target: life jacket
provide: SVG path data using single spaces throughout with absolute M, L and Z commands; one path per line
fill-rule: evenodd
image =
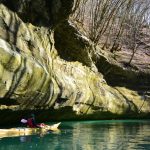
M 31 118 L 30 117 L 27 121 L 27 126 L 31 128 L 35 128 L 36 127 L 33 123 L 33 119 Z

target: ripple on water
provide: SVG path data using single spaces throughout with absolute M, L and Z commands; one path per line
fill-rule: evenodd
M 63 122 L 61 126 L 61 132 L 56 134 L 57 133 L 50 133 L 42 137 L 38 135 L 29 136 L 25 136 L 12 138 L 6 138 L 0 139 L 0 150 L 26 150 L 30 149 L 35 150 L 87 150 L 142 150 L 142 149 L 146 150 L 150 150 L 150 121 L 132 120 L 124 120 L 126 121 L 116 120 L 111 121 L 105 120 L 107 121 L 98 121 L 70 122 Z

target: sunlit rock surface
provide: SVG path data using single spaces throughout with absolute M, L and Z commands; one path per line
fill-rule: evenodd
M 37 25 L 35 22 L 27 23 L 23 22 L 18 16 L 17 14 L 2 4 L 0 4 L 0 114 L 0 119 L 3 119 L 2 125 L 9 122 L 15 123 L 22 117 L 30 112 L 34 112 L 39 120 L 44 121 L 49 119 L 53 120 L 90 119 L 111 119 L 125 116 L 128 117 L 136 117 L 150 112 L 150 101 L 139 95 L 137 91 L 133 91 L 122 87 L 112 87 L 107 84 L 101 73 L 97 72 L 96 68 L 87 53 L 82 52 L 82 57 L 88 58 L 87 62 L 91 61 L 86 67 L 86 61 L 80 62 L 81 58 L 70 61 L 64 59 L 59 55 L 60 49 L 62 54 L 63 49 L 59 45 L 60 38 L 59 33 L 61 25 L 56 28 L 57 32 L 56 38 L 55 36 L 54 27 Z M 60 32 L 62 36 L 62 39 L 68 37 Z M 55 20 L 54 25 L 61 23 Z M 62 18 L 66 18 L 69 16 L 65 14 Z M 57 45 L 55 45 L 55 39 L 57 38 Z M 66 48 L 70 48 L 68 43 Z M 65 44 L 62 46 L 65 50 Z M 81 36 L 78 41 L 81 41 Z M 75 43 L 78 43 L 76 38 Z M 72 4 L 68 6 L 70 8 Z M 74 42 L 73 38 L 71 42 Z M 58 47 L 59 51 L 56 51 Z

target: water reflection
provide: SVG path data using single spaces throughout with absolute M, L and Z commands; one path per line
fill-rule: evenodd
M 18 149 L 25 150 L 31 149 L 36 150 L 34 149 L 45 150 L 100 150 L 140 150 L 144 149 L 145 150 L 149 150 L 150 148 L 150 121 L 99 121 L 93 122 L 66 122 L 62 123 L 61 129 L 61 133 L 51 133 L 47 134 L 42 137 L 39 135 L 28 136 L 24 137 L 6 138 L 0 140 L 0 150 L 14 150 Z
M 146 122 L 134 121 L 127 121 L 123 122 L 119 121 L 108 121 L 104 122 L 98 122 L 92 123 L 94 122 L 88 123 L 77 123 L 73 125 L 72 138 L 73 144 L 73 149 L 93 150 L 108 150 L 114 150 L 119 149 L 121 150 L 126 149 L 124 150 L 130 149 L 128 150 L 135 149 L 150 149 L 150 122 L 144 121 Z

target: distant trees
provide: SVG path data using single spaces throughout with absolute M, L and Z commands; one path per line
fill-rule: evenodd
M 131 64 L 131 62 L 137 50 L 140 45 L 141 37 L 141 32 L 143 28 L 145 28 L 146 24 L 147 26 L 150 20 L 146 17 L 148 17 L 147 15 L 148 11 L 150 14 L 150 1 L 146 0 L 131 0 L 133 1 L 131 7 L 131 9 L 128 14 L 126 18 L 126 23 L 128 27 L 129 28 L 125 29 L 126 34 L 125 35 L 127 36 L 123 36 L 123 41 L 127 42 L 125 43 L 128 47 L 128 48 L 132 50 L 132 55 L 130 61 L 129 59 L 129 64 Z
M 130 64 L 138 47 L 138 39 L 140 39 L 140 32 L 142 28 L 146 25 L 149 25 L 150 21 L 150 1 L 148 0 L 76 0 L 78 1 L 77 6 L 75 12 L 73 16 L 73 19 L 80 23 L 86 31 L 88 38 L 92 40 L 96 45 L 101 44 L 104 49 L 106 48 L 113 52 L 120 50 L 123 45 L 125 45 L 130 49 L 132 49 L 132 55 L 130 61 L 129 59 L 129 64 Z

